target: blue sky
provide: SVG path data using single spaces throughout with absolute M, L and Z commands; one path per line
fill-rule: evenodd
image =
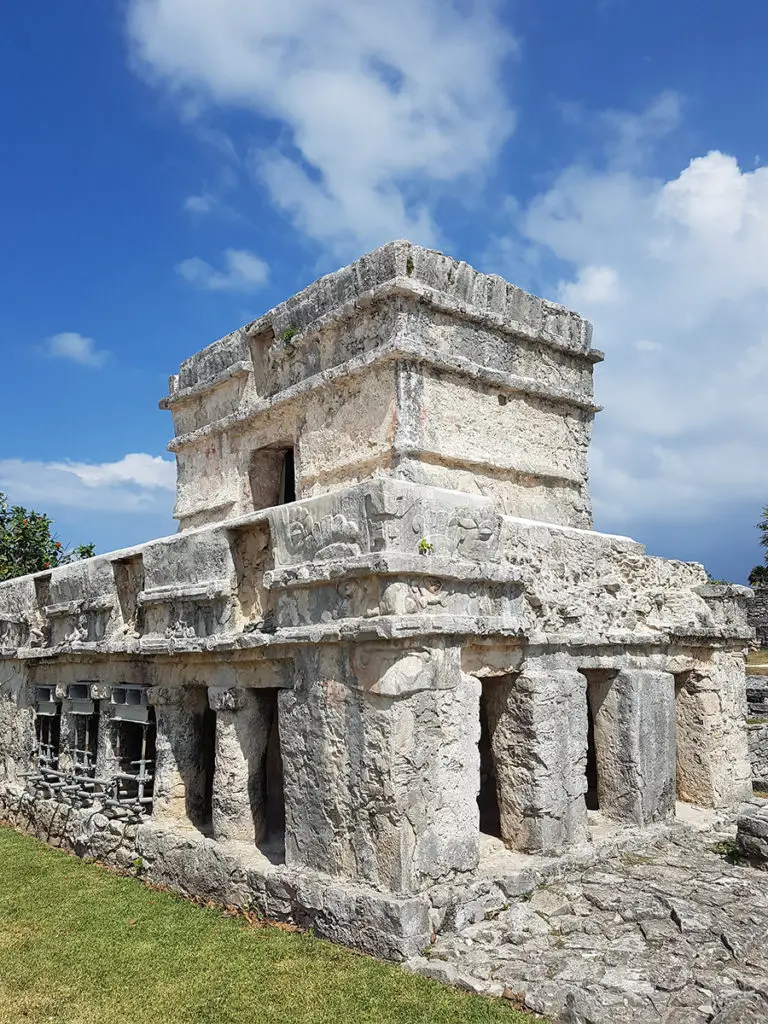
M 754 524 L 768 498 L 768 150 L 765 109 L 768 8 L 762 1 L 673 3 L 656 0 L 537 0 L 493 4 L 476 0 L 132 0 L 110 5 L 99 0 L 8 5 L 0 38 L 0 90 L 5 142 L 0 174 L 5 259 L 0 285 L 4 428 L 0 434 L 0 487 L 12 501 L 48 511 L 63 540 L 106 550 L 172 532 L 173 464 L 165 449 L 172 423 L 156 406 L 180 360 L 317 278 L 394 236 L 433 245 L 589 315 L 607 359 L 597 372 L 598 419 L 590 464 L 597 528 L 642 539 L 653 553 L 703 561 L 715 575 L 742 581 L 760 556 Z

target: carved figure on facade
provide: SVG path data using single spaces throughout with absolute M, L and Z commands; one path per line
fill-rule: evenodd
M 316 520 L 306 508 L 298 507 L 289 519 L 287 528 L 286 547 L 293 554 L 309 561 L 318 558 L 350 557 L 359 554 L 361 550 L 360 533 L 358 526 L 339 513 L 325 515 Z

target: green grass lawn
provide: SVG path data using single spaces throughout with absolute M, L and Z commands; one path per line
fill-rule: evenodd
M 365 1024 L 464 1024 L 500 1022 L 507 1024 L 532 1024 L 532 1018 L 514 1011 L 504 1000 L 489 1000 L 453 990 L 316 938 L 271 927 L 258 928 L 213 909 L 203 909 L 173 895 L 148 888 L 134 879 L 116 875 L 0 826 L 0 1023 L 5 1024 L 225 1024 L 318 1024 L 322 1022 Z

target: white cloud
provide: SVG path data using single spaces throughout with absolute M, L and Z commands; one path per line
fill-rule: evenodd
M 47 339 L 44 346 L 44 351 L 49 357 L 68 360 L 92 368 L 101 368 L 108 357 L 108 351 L 97 349 L 94 340 L 75 332 L 61 332 Z
M 249 292 L 258 290 L 266 284 L 269 274 L 268 264 L 249 251 L 229 249 L 225 251 L 225 271 L 217 270 L 204 260 L 198 257 L 187 258 L 176 266 L 176 271 L 190 283 L 206 291 Z
M 553 256 L 572 265 L 572 276 L 559 282 L 559 298 L 594 321 L 596 346 L 607 351 L 606 363 L 597 370 L 597 398 L 607 409 L 598 416 L 591 463 L 597 518 L 604 524 L 651 517 L 659 519 L 703 517 L 734 502 L 765 503 L 768 461 L 768 167 L 742 171 L 734 157 L 715 151 L 694 159 L 672 180 L 655 179 L 610 159 L 606 167 L 573 166 L 561 173 L 550 189 L 518 213 L 518 242 L 503 241 L 500 251 L 516 255 L 516 267 L 542 265 Z M 637 146 L 642 133 L 627 132 Z
M 170 511 L 175 484 L 175 461 L 140 453 L 132 453 L 113 463 L 48 462 L 7 459 L 0 459 L 0 490 L 6 494 L 12 504 L 31 505 L 46 511 L 53 506 L 94 511 L 147 512 Z
M 196 195 L 191 195 L 185 198 L 183 205 L 186 211 L 196 214 L 207 214 L 215 207 L 216 201 L 214 197 L 207 193 Z
M 291 212 L 302 230 L 343 252 L 405 235 L 430 243 L 437 237 L 426 198 L 430 190 L 486 169 L 513 127 L 514 118 L 500 82 L 501 67 L 515 43 L 498 21 L 488 0 L 374 0 L 356 3 L 337 0 L 130 0 L 127 23 L 136 63 L 149 77 L 174 89 L 188 112 L 217 106 L 242 108 L 277 122 L 285 131 L 276 147 L 254 151 L 250 161 L 277 205 Z M 414 201 L 412 187 L 419 186 L 419 201 Z

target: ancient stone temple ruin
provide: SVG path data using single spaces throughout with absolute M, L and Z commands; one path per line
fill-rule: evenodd
M 522 867 L 588 847 L 597 822 L 632 831 L 674 815 L 676 800 L 719 809 L 750 796 L 743 649 L 749 637 L 743 588 L 708 585 L 702 566 L 647 556 L 639 542 L 593 531 L 586 466 L 594 405 L 592 329 L 580 316 L 440 254 L 401 241 L 384 245 L 193 356 L 182 365 L 161 405 L 174 416 L 178 534 L 0 585 L 0 810 L 5 818 L 52 841 L 181 890 L 314 926 L 317 933 L 395 958 L 419 952 L 510 864 Z

